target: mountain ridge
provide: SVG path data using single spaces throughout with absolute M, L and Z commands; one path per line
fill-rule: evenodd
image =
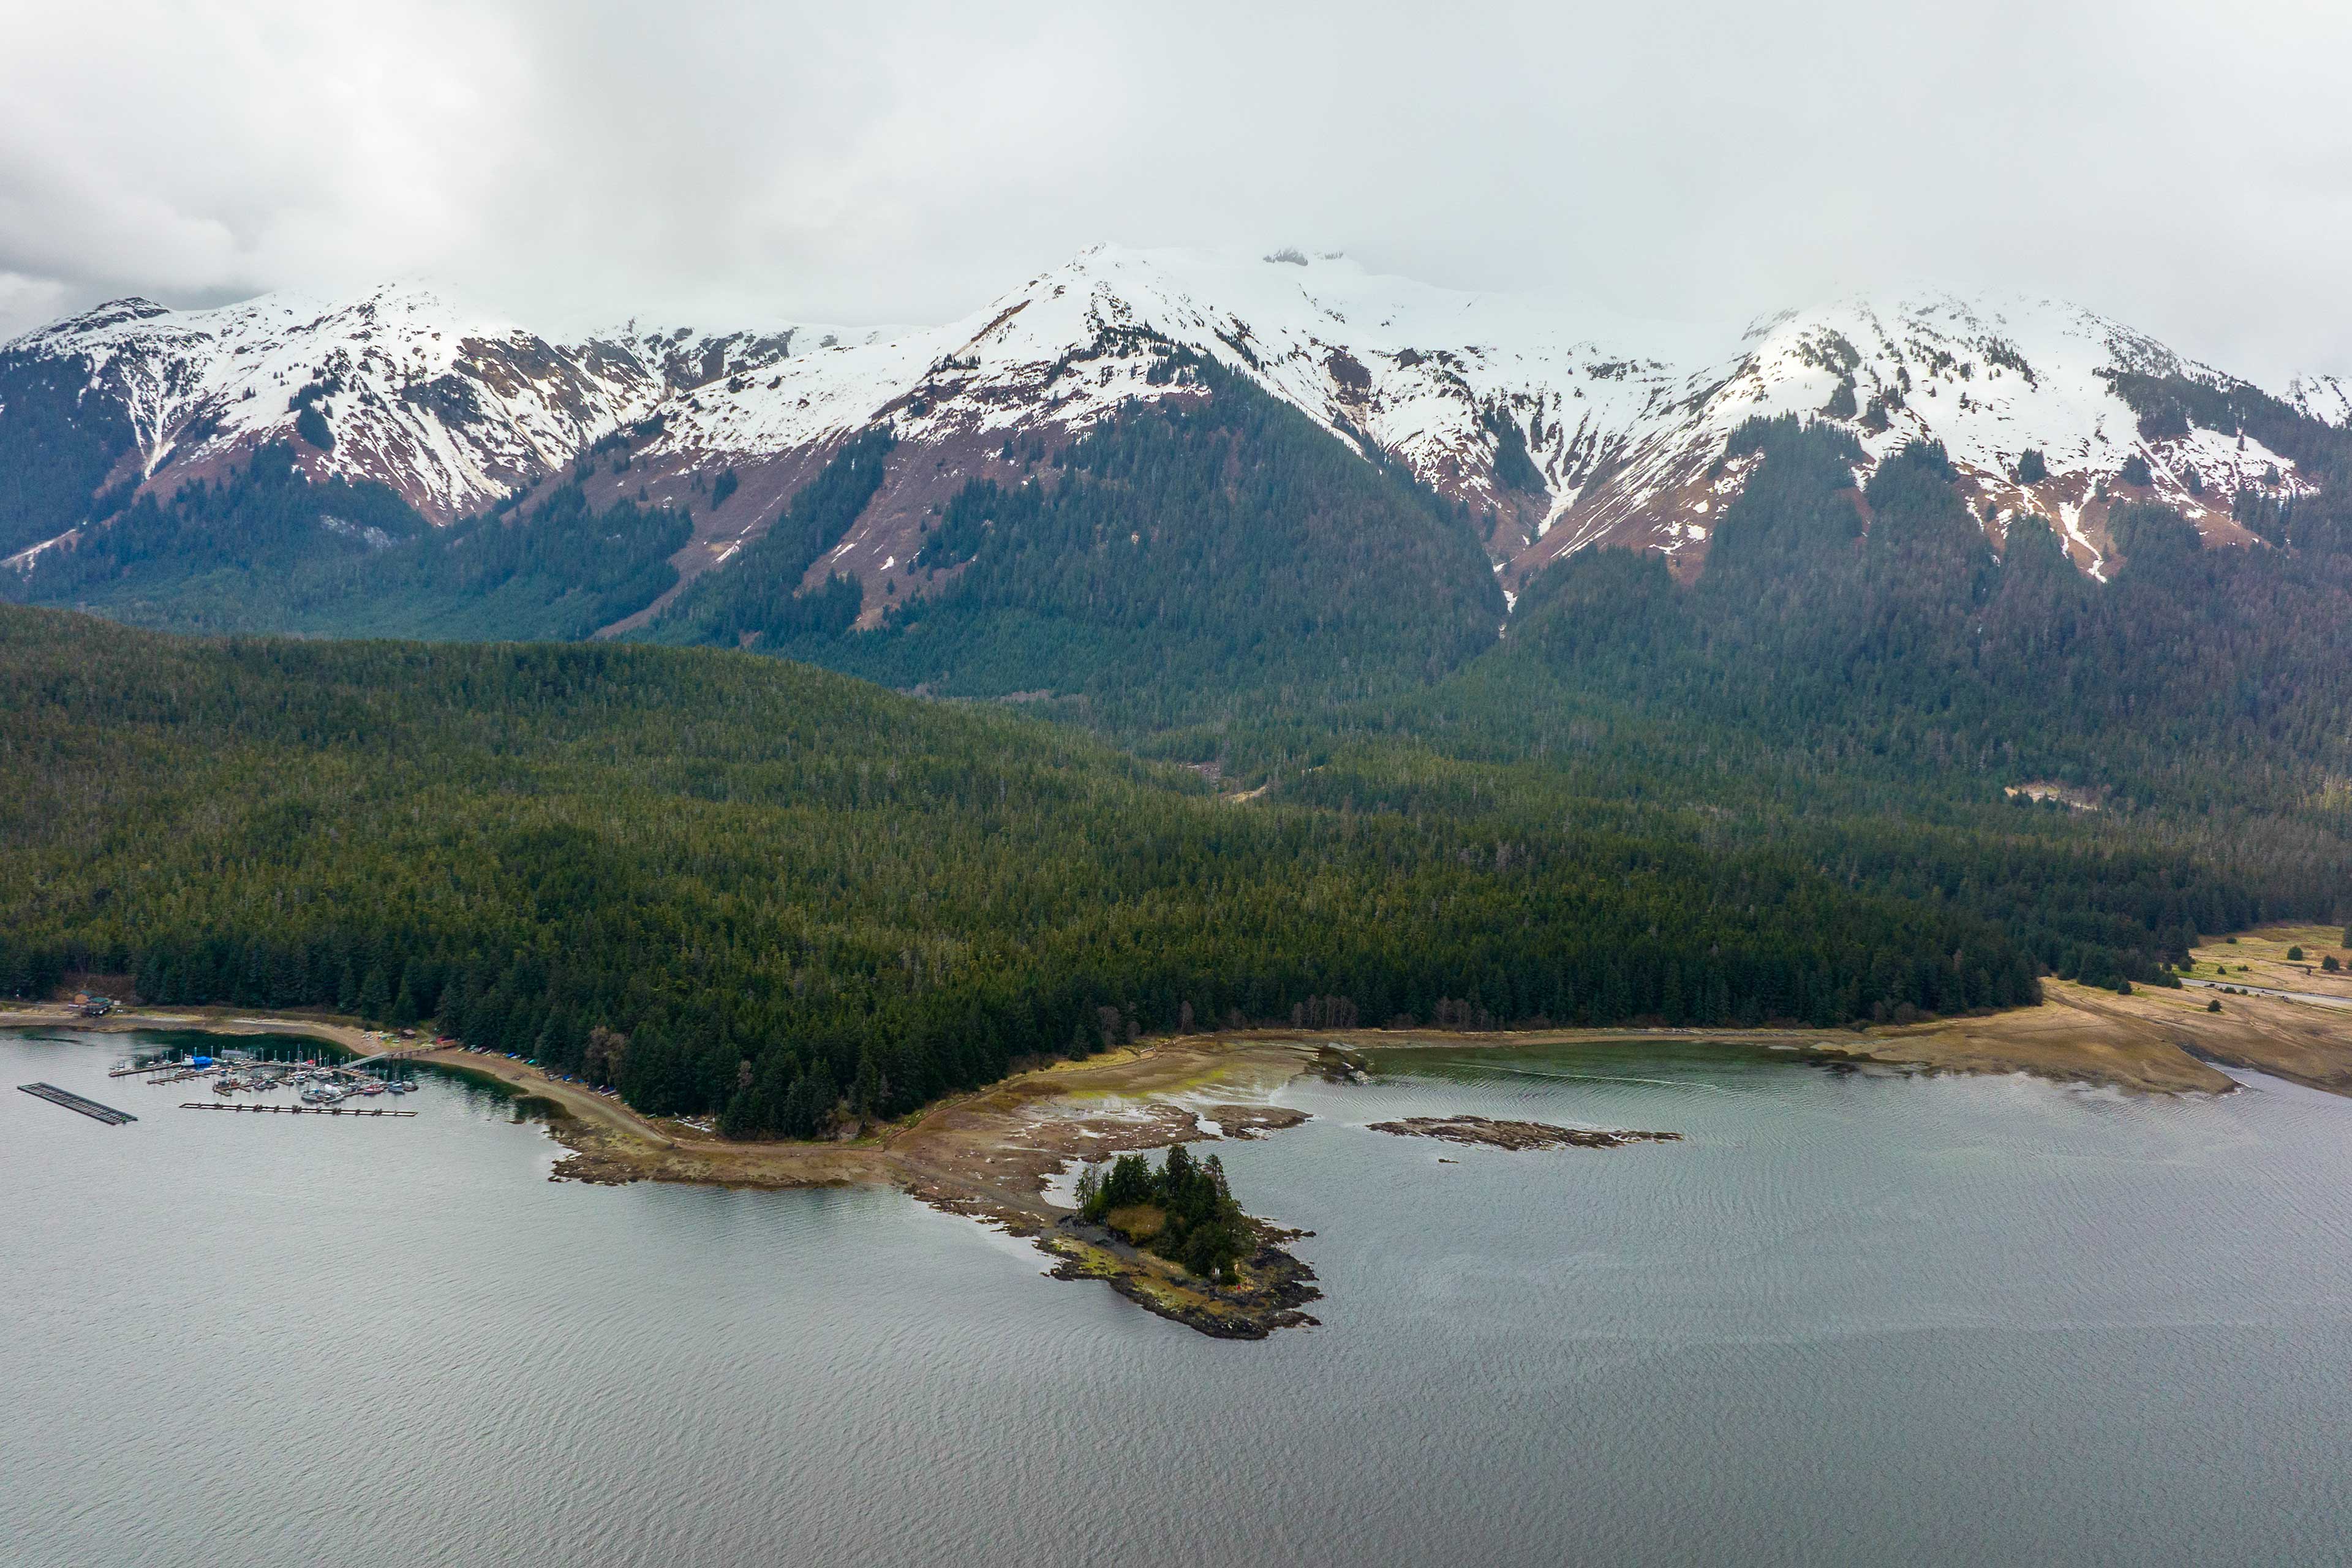
M 1365 457 L 1393 462 L 1475 518 L 1489 561 L 1509 593 L 1549 563 L 1593 544 L 1655 551 L 1685 578 L 1702 569 L 1712 521 L 1746 471 L 1724 459 L 1729 434 L 1749 418 L 1798 413 L 1853 429 L 1868 468 L 1911 439 L 1941 440 L 1999 548 L 2009 519 L 2028 512 L 2050 518 L 2077 569 L 2106 575 L 2117 552 L 2105 526 L 2111 502 L 2154 499 L 2179 508 L 2210 544 L 2251 543 L 2256 535 L 2231 515 L 2240 492 L 2288 505 L 2319 487 L 2294 461 L 2242 429 L 2205 428 L 2185 419 L 2153 426 L 2131 398 L 2146 384 L 2175 381 L 2242 399 L 2263 391 L 2079 306 L 2027 296 L 1855 293 L 1755 322 L 1739 342 L 1711 360 L 1671 360 L 1590 330 L 1561 306 L 1512 295 L 1454 291 L 1370 271 L 1340 257 L 1092 247 L 957 320 L 936 327 L 701 331 L 631 324 L 565 344 L 416 282 L 386 285 L 341 302 L 290 291 L 203 311 L 176 311 L 132 296 L 0 343 L 0 443 L 42 375 L 76 437 L 100 428 L 81 468 L 103 468 L 79 511 L 219 475 L 275 438 L 312 475 L 387 483 L 429 522 L 442 523 L 549 485 L 580 481 L 594 504 L 670 505 L 692 512 L 694 536 L 674 557 L 682 583 L 723 565 L 763 532 L 786 502 L 857 431 L 887 425 L 898 448 L 873 501 L 806 586 L 838 573 L 866 590 L 868 625 L 887 599 L 921 595 L 912 567 L 924 530 L 955 491 L 976 478 L 1017 483 L 1014 448 L 1060 449 L 1126 405 L 1202 395 L 1173 361 L 1182 353 L 1215 362 L 1298 410 Z M 52 502 L 46 530 L 0 510 L 0 548 L 21 571 L 45 549 L 73 547 L 75 506 Z M 2352 408 L 2342 385 L 2326 377 L 2294 382 L 2277 405 L 2294 416 L 2340 429 Z

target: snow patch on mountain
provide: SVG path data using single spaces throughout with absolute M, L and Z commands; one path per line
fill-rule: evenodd
M 2352 428 L 2352 379 L 2325 374 L 2296 376 L 2288 383 L 2282 399 L 2306 416 L 2337 428 Z

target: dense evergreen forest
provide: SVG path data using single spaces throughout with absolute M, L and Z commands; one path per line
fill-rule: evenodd
M 962 568 L 952 591 L 893 608 L 877 633 L 809 657 L 897 687 L 990 696 L 1040 688 L 1077 698 L 1076 716 L 1127 732 L 1204 717 L 1390 694 L 1431 681 L 1492 647 L 1507 609 L 1469 519 L 1389 466 L 1366 461 L 1290 407 L 1223 368 L 1187 359 L 1175 363 L 1211 392 L 1207 402 L 1147 406 L 1102 426 L 1055 456 L 1051 476 L 1012 489 L 981 480 L 952 501 L 926 547 L 927 564 Z
M 135 434 L 127 416 L 106 400 L 86 398 L 93 367 L 85 356 L 52 359 L 20 350 L 0 353 L 0 406 L 7 415 L 0 423 L 0 558 L 57 537 L 92 515 L 93 500 L 111 469 L 135 445 Z
M 1285 798 L 1410 813 L 1506 809 L 1534 816 L 1580 800 L 1622 799 L 1636 816 L 1681 810 L 1738 822 L 1857 886 L 1955 901 L 1997 920 L 2048 969 L 2070 978 L 2155 980 L 2194 934 L 2290 915 L 2335 919 L 2352 888 L 2352 803 L 2343 716 L 2352 697 L 2352 555 L 2326 549 L 2206 550 L 2179 516 L 2157 507 L 2126 508 L 2114 527 L 2126 555 L 2112 584 L 2092 583 L 2067 563 L 2045 521 L 2018 518 L 1996 557 L 1932 444 L 1901 451 L 1857 489 L 1851 437 L 1833 426 L 1753 423 L 1731 445 L 1764 461 L 1721 519 L 1706 574 L 1678 587 L 1657 557 L 1600 550 L 1571 556 L 1531 586 L 1501 647 L 1444 681 L 1395 701 L 1318 717 L 1160 734 L 1139 748 L 1161 756 L 1215 752 L 1245 779 L 1283 778 Z M 2064 790 L 2042 805 L 2011 790 L 2032 783 Z
M 678 581 L 669 559 L 691 536 L 689 516 L 622 501 L 601 512 L 592 510 L 576 479 L 525 506 L 511 502 L 436 531 L 381 484 L 309 480 L 294 464 L 292 448 L 279 442 L 260 447 L 248 466 L 215 481 L 195 480 L 163 497 L 144 493 L 72 548 L 45 552 L 28 574 L 0 577 L 0 590 L 19 602 L 71 605 L 139 625 L 188 632 L 264 631 L 455 638 L 582 638 L 649 604 Z
M 2352 697 L 2352 555 L 2323 547 L 2207 551 L 2179 517 L 2158 507 L 2126 508 L 2114 526 L 2125 555 L 2113 583 L 2092 583 L 2067 563 L 2045 521 L 2016 518 L 1997 557 L 1932 444 L 1901 451 L 1857 489 L 1852 437 L 1834 426 L 1754 422 L 1730 446 L 1764 460 L 1720 521 L 1706 574 L 1682 588 L 1655 556 L 1601 550 L 1572 555 L 1532 584 L 1497 649 L 1423 691 L 1314 717 L 1166 731 L 1137 746 L 1150 755 L 1216 755 L 1241 778 L 1280 781 L 1285 799 L 1405 814 L 1501 811 L 1534 817 L 1580 801 L 1624 801 L 1630 822 L 1688 816 L 1735 823 L 1857 887 L 1954 902 L 1995 919 L 2052 972 L 2100 984 L 2156 980 L 2196 934 L 2288 915 L 2326 920 L 2344 912 L 2352 883 L 2352 803 L 2343 716 Z M 2029 784 L 2063 789 L 2041 804 L 2011 790 Z
M 152 1001 L 330 1005 L 398 1023 L 430 1016 L 454 1034 L 613 1082 L 648 1111 L 719 1111 L 736 1133 L 811 1132 L 840 1106 L 893 1113 L 1036 1057 L 1088 1052 L 1143 1032 L 1223 1023 L 1755 1022 L 1777 1017 L 1820 1023 L 2024 1003 L 2035 991 L 2031 957 L 1992 921 L 1946 900 L 1857 889 L 1830 868 L 1696 821 L 1639 820 L 1611 802 L 1572 813 L 1415 812 L 1217 799 L 1190 773 L 1155 770 L 1065 728 L 992 710 L 923 702 L 782 660 L 705 649 L 177 639 L 48 611 L 0 610 L 0 772 L 22 784 L 0 803 L 0 992 L 43 993 L 72 971 L 126 973 Z

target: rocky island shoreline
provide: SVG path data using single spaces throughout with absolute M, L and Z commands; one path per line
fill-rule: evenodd
M 1213 1282 L 1129 1245 L 1109 1228 L 1069 1215 L 1036 1238 L 1039 1248 L 1061 1259 L 1048 1273 L 1062 1280 L 1101 1279 L 1131 1302 L 1213 1338 L 1258 1341 L 1285 1327 L 1319 1325 L 1319 1320 L 1301 1309 L 1322 1296 L 1313 1268 L 1286 1249 L 1286 1243 L 1309 1234 L 1252 1219 L 1257 1243 L 1238 1266 L 1239 1279 L 1230 1285 Z

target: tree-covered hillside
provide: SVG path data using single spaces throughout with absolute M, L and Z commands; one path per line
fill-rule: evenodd
M 816 593 L 802 594 L 799 587 L 808 569 L 835 547 L 872 500 L 882 480 L 894 441 L 887 428 L 876 427 L 853 437 L 833 455 L 813 481 L 801 488 L 774 523 L 723 570 L 702 576 L 668 608 L 647 639 L 677 645 L 733 647 L 751 643 L 767 650 L 829 642 L 848 632 L 862 609 L 862 594 L 855 579 L 835 575 Z
M 434 529 L 382 484 L 308 479 L 282 443 L 262 447 L 248 465 L 214 481 L 196 480 L 164 496 L 146 492 L 69 547 L 46 551 L 25 574 L 0 574 L 0 589 L 18 601 L 88 609 L 138 625 L 190 632 L 285 632 L 339 637 L 385 635 L 441 638 L 579 639 L 645 606 L 678 581 L 668 558 L 689 540 L 692 521 L 684 514 L 623 501 L 596 512 L 576 481 L 556 487 L 525 505 L 509 502 L 443 529 Z
M 1368 461 L 1291 407 L 1216 366 L 1173 354 L 1165 363 L 1207 395 L 1165 404 L 1132 403 L 1061 451 L 1029 444 L 1020 484 L 974 480 L 928 521 L 916 591 L 861 632 L 862 589 L 843 576 L 802 592 L 803 579 L 875 500 L 894 441 L 879 425 L 845 440 L 764 531 L 721 568 L 701 576 L 635 637 L 662 644 L 754 648 L 856 673 L 894 687 L 957 696 L 1045 698 L 1048 711 L 1129 735 L 1168 724 L 1400 693 L 1440 678 L 1493 647 L 1506 607 L 1469 519 L 1389 465 Z M 178 632 L 582 640 L 651 605 L 678 581 L 670 559 L 690 538 L 689 516 L 626 500 L 592 510 L 578 478 L 436 531 L 381 484 L 309 480 L 281 443 L 223 477 L 99 505 L 108 519 L 0 580 L 0 595 Z
M 395 1022 L 429 1015 L 460 1037 L 609 1079 L 649 1111 L 719 1111 L 737 1132 L 810 1131 L 838 1105 L 892 1113 L 1037 1055 L 1086 1052 L 1140 1032 L 1244 1020 L 1316 1024 L 1842 1020 L 2023 1003 L 2034 991 L 2029 959 L 1994 923 L 1947 900 L 1860 890 L 1807 858 L 1714 834 L 1701 818 L 1640 820 L 1605 801 L 1542 810 L 1229 802 L 1061 728 L 998 712 L 922 702 L 781 660 L 703 649 L 180 640 L 46 611 L 0 610 L 0 773 L 16 784 L 0 801 L 0 993 L 43 992 L 69 971 L 127 972 L 153 1001 L 335 1005 Z
M 14 350 L 0 353 L 0 558 L 65 533 L 93 514 L 92 499 L 116 464 L 133 447 L 134 435 L 129 419 L 104 400 L 85 397 L 92 370 L 86 355 L 49 358 Z
M 1851 439 L 1832 428 L 1785 420 L 1756 423 L 1733 437 L 1733 451 L 1760 451 L 1763 463 L 1720 519 L 1706 574 L 1689 588 L 1676 586 L 1656 557 L 1607 550 L 1575 554 L 1538 580 L 1519 605 L 1507 642 L 1480 668 L 1400 707 L 1396 725 L 1479 755 L 1572 758 L 1586 751 L 1594 721 L 1652 744 L 1663 781 L 1716 753 L 1904 794 L 1984 798 L 1999 786 L 2048 778 L 2075 785 L 2105 803 L 2199 813 L 2216 808 L 2299 810 L 2352 763 L 2343 716 L 2352 703 L 2352 555 L 2328 549 L 2203 548 L 2189 524 L 2162 507 L 2122 506 L 2112 525 L 2123 553 L 2112 583 L 2092 582 L 2069 564 L 2045 520 L 2012 518 L 1998 556 L 1932 444 L 1902 449 L 1857 489 Z
M 1763 462 L 1720 519 L 1706 574 L 1678 586 L 1657 557 L 1601 549 L 1570 556 L 1531 586 L 1501 647 L 1444 681 L 1395 702 L 1155 737 L 1145 749 L 1171 757 L 1214 755 L 1244 778 L 1279 780 L 1284 798 L 1416 812 L 1511 809 L 1532 816 L 1580 801 L 1614 800 L 1660 824 L 1695 813 L 1800 854 L 1852 886 L 1948 900 L 1996 920 L 2050 969 L 2070 977 L 2156 979 L 2194 934 L 2288 915 L 2330 921 L 2352 900 L 2352 802 L 2343 715 L 2352 704 L 2352 558 L 2326 549 L 2202 549 L 2186 522 L 2158 507 L 2126 508 L 2115 525 L 2126 554 L 2113 583 L 2089 581 L 2066 563 L 2046 522 L 2016 518 L 1998 558 L 1932 445 L 1900 452 L 1857 489 L 1852 439 L 1833 427 L 1780 420 L 1749 426 L 1732 443 Z
M 1206 399 L 1134 405 L 1049 458 L 1033 447 L 1021 484 L 972 480 L 928 527 L 918 590 L 866 633 L 847 630 L 864 606 L 857 586 L 844 577 L 801 595 L 802 575 L 848 528 L 874 491 L 885 443 L 869 435 L 845 447 L 737 568 L 705 578 L 646 634 L 653 640 L 757 647 L 905 688 L 963 696 L 1050 695 L 1078 720 L 1129 731 L 1210 716 L 1392 693 L 1434 679 L 1492 647 L 1506 607 L 1468 519 L 1389 466 L 1370 462 L 1246 380 L 1185 355 L 1164 362 L 1196 379 Z

